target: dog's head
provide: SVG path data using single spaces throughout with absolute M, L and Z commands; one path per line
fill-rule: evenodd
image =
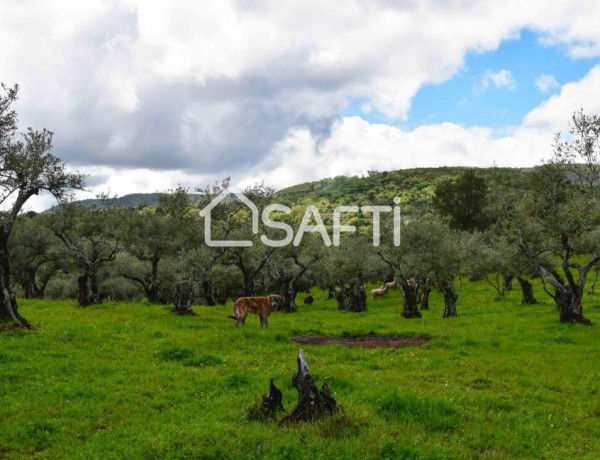
M 283 306 L 283 297 L 279 295 L 272 295 L 268 297 L 270 302 L 271 311 L 280 310 Z

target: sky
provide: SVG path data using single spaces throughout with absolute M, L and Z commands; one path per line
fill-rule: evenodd
M 46 128 L 54 132 L 54 153 L 66 162 L 68 168 L 88 175 L 88 190 L 77 195 L 83 199 L 108 190 L 111 194 L 163 191 L 181 184 L 194 190 L 230 175 L 236 189 L 262 181 L 278 189 L 301 182 L 340 175 L 364 175 L 367 171 L 436 166 L 535 166 L 551 154 L 553 136 L 559 131 L 568 132 L 570 116 L 582 107 L 586 113 L 600 113 L 600 0 L 504 1 L 367 0 L 319 1 L 180 0 L 172 2 L 149 0 L 0 0 L 0 81 L 21 86 L 17 107 L 21 127 Z M 48 195 L 29 201 L 26 209 L 41 210 L 52 204 Z

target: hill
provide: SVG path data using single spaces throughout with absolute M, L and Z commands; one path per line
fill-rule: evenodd
M 113 206 L 125 208 L 148 207 L 154 207 L 158 206 L 160 193 L 135 193 L 131 194 L 128 194 L 110 201 L 110 206 Z M 102 208 L 107 206 L 107 201 L 100 199 L 87 199 L 76 201 L 81 206 L 93 208 Z M 191 203 L 196 204 L 200 198 L 200 194 L 188 194 Z
M 371 170 L 366 177 L 354 177 L 340 176 L 300 184 L 280 190 L 276 195 L 281 203 L 289 206 L 313 204 L 318 203 L 320 208 L 327 208 L 330 203 L 332 207 L 340 205 L 390 204 L 394 197 L 401 197 L 404 211 L 410 213 L 413 209 L 425 210 L 430 207 L 436 186 L 441 182 L 455 178 L 467 170 L 474 169 L 485 179 L 489 187 L 501 192 L 516 193 L 526 188 L 525 175 L 531 169 L 519 168 L 497 168 L 437 167 L 439 168 L 421 168 L 379 172 Z
M 353 176 L 340 176 L 302 183 L 279 190 L 275 195 L 277 201 L 288 206 L 317 204 L 322 210 L 344 205 L 390 204 L 395 196 L 402 198 L 403 212 L 409 213 L 414 209 L 425 210 L 430 207 L 435 188 L 440 182 L 453 179 L 469 169 L 475 169 L 486 181 L 490 187 L 513 193 L 525 189 L 524 177 L 529 169 L 521 168 L 497 168 L 437 167 L 439 168 L 422 168 L 387 171 L 369 171 L 368 175 L 363 177 Z M 112 206 L 131 208 L 143 206 L 157 207 L 160 193 L 135 193 L 116 198 Z M 81 206 L 92 207 L 104 207 L 107 203 L 99 199 L 86 199 L 78 202 Z M 191 204 L 198 204 L 200 194 L 189 194 Z

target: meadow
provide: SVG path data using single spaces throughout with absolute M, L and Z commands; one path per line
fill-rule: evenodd
M 340 313 L 334 300 L 326 301 L 324 292 L 313 290 L 316 304 L 294 314 L 274 313 L 269 319 L 270 329 L 259 329 L 257 316 L 250 316 L 245 327 L 236 330 L 228 316 L 231 306 L 195 307 L 197 317 L 179 317 L 169 312 L 171 307 L 142 303 L 108 303 L 79 309 L 74 301 L 21 300 L 21 311 L 36 326 L 33 331 L 11 330 L 0 331 L 0 457 L 81 458 L 437 458 L 598 458 L 600 451 L 600 296 L 585 297 L 585 315 L 595 323 L 592 327 L 559 324 L 556 309 L 536 284 L 539 305 L 521 306 L 518 287 L 503 301 L 493 301 L 494 294 L 485 283 L 466 283 L 458 307 L 459 318 L 442 319 L 442 296 L 432 293 L 431 310 L 423 312 L 423 319 L 402 319 L 400 292 L 370 301 L 367 313 Z M 276 421 L 265 423 L 247 420 L 247 411 L 259 395 L 266 393 L 270 376 L 283 392 L 286 414 L 292 411 L 298 398 L 290 378 L 296 371 L 297 345 L 288 338 L 296 334 L 424 336 L 431 340 L 419 347 L 363 349 L 340 346 L 303 346 L 310 369 L 319 387 L 326 380 L 344 413 L 309 424 L 279 427 Z

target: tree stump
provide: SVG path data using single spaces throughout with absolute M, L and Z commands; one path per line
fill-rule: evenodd
M 299 348 L 297 357 L 298 371 L 292 378 L 292 383 L 299 393 L 298 402 L 296 407 L 290 416 L 285 417 L 281 420 L 280 425 L 288 423 L 295 423 L 303 421 L 307 422 L 311 422 L 318 418 L 328 415 L 331 415 L 339 410 L 336 401 L 331 395 L 328 385 L 324 383 L 321 391 L 319 391 L 309 371 L 304 354 L 303 350 Z
M 257 403 L 248 409 L 248 419 L 253 420 L 264 421 L 272 419 L 276 413 L 284 410 L 282 403 L 282 393 L 274 384 L 272 378 L 270 378 L 269 393 L 263 396 L 262 403 L 255 402 Z
M 263 400 L 262 404 L 263 410 L 267 413 L 274 413 L 284 410 L 282 403 L 282 392 L 274 385 L 272 377 L 270 380 L 269 393 L 263 396 Z
M 196 315 L 196 313 L 192 310 L 191 306 L 195 296 L 194 295 L 192 287 L 191 282 L 187 281 L 183 281 L 175 284 L 175 287 L 173 295 L 173 299 L 174 307 L 172 311 L 179 315 Z

